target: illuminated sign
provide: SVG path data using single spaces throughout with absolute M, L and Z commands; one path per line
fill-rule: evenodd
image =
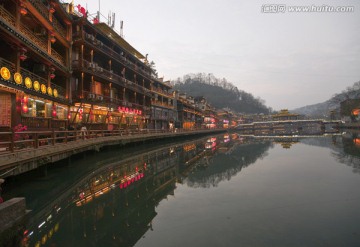
M 48 95 L 52 96 L 53 94 L 52 88 L 50 87 L 48 87 L 47 90 Z
M 31 87 L 32 89 L 32 82 L 30 78 L 28 77 L 26 77 L 25 80 L 25 86 L 30 89 Z
M 58 93 L 57 89 L 54 89 L 53 91 L 53 95 L 54 97 L 58 97 Z
M 22 77 L 20 73 L 15 73 L 14 75 L 14 79 L 15 83 L 19 85 L 22 84 Z
M 41 84 L 41 92 L 44 94 L 46 94 L 47 89 L 46 91 L 46 85 L 45 84 Z
M 40 89 L 40 83 L 38 81 L 34 81 L 34 87 L 35 91 L 39 91 Z M 25 80 L 26 82 L 26 79 Z
M 3 79 L 8 80 L 10 79 L 11 75 L 11 74 L 8 68 L 4 67 L 2 67 L 0 71 L 0 73 Z

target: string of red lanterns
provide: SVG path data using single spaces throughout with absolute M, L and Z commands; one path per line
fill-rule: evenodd
M 142 110 L 134 109 L 126 107 L 120 107 L 119 105 L 118 110 L 119 112 L 131 114 L 142 115 Z

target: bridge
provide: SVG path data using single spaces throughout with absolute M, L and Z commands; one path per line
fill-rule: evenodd
M 288 135 L 291 134 L 308 134 L 331 133 L 338 132 L 340 127 L 341 121 L 337 120 L 327 121 L 323 119 L 311 119 L 307 120 L 289 120 L 257 122 L 246 124 L 240 124 L 234 128 L 238 131 L 253 132 L 260 134 Z
M 136 130 L 132 131 L 118 130 L 109 131 L 105 130 L 93 130 L 84 132 L 76 130 L 72 131 L 46 131 L 32 132 L 28 131 L 20 132 L 0 132 L 0 162 L 0 178 L 4 178 L 24 173 L 37 168 L 46 164 L 53 163 L 70 157 L 75 154 L 82 153 L 90 150 L 97 151 L 106 146 L 111 146 L 116 145 L 123 146 L 130 143 L 141 143 L 170 138 L 175 138 L 218 133 L 226 131 L 225 129 L 197 130 L 177 130 L 176 132 L 160 130 L 146 130 Z

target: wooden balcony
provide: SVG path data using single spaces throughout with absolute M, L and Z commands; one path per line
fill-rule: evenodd
M 23 78 L 29 77 L 32 81 L 37 81 L 41 84 L 43 84 L 47 85 L 47 80 L 25 69 L 21 68 L 20 70 L 20 74 L 21 74 Z M 51 87 L 54 91 L 55 88 L 58 92 L 58 97 L 55 99 L 62 101 L 67 102 L 66 95 L 66 90 L 63 88 L 53 83 L 51 83 Z M 0 58 L 0 67 L 4 67 L 3 66 L 7 67 L 10 71 L 12 75 L 15 73 L 15 65 L 12 63 L 2 58 Z M 13 77 L 11 77 L 10 80 L 13 84 L 28 90 L 33 91 L 32 94 L 42 97 L 43 93 L 42 95 L 40 92 L 37 92 L 33 89 L 28 89 L 24 84 L 18 85 L 13 81 Z
M 145 110 L 149 109 L 148 107 L 137 103 L 134 103 L 115 98 L 111 98 L 111 97 L 99 94 L 96 94 L 92 92 L 87 91 L 83 91 L 83 97 L 82 101 L 86 103 L 93 104 L 103 105 L 108 107 L 112 106 L 111 107 L 115 108 L 119 106 L 124 106 L 132 108 L 135 108 L 144 112 L 145 112 Z M 75 101 L 80 100 L 80 92 L 72 92 L 75 97 Z
M 151 79 L 151 74 L 147 72 L 128 59 L 127 59 L 123 56 L 104 44 L 100 41 L 96 39 L 93 35 L 92 35 L 85 32 L 81 33 L 77 33 L 74 37 L 79 38 L 83 38 L 83 36 L 87 44 L 89 44 L 103 51 L 106 55 L 111 56 L 122 63 L 123 65 L 128 67 L 135 71 L 141 75 L 149 79 Z
M 28 0 L 27 2 L 31 4 L 48 22 L 50 25 L 51 23 L 55 30 L 56 31 L 65 39 L 66 39 L 66 30 L 59 22 L 54 16 L 52 19 L 52 23 L 49 19 L 49 11 L 48 7 L 44 5 L 43 1 L 39 0 Z
M 152 100 L 151 103 L 152 105 L 157 106 L 164 107 L 170 109 L 174 109 L 174 106 L 170 104 L 168 104 L 164 102 Z
M 173 94 L 165 91 L 159 88 L 155 87 L 151 87 L 151 91 L 154 93 L 157 93 L 163 96 L 166 96 L 168 98 L 174 99 L 174 98 Z
M 0 5 L 0 18 L 3 18 L 7 23 L 14 31 L 18 32 L 22 35 L 34 45 L 34 47 L 41 49 L 42 53 L 45 54 L 58 62 L 61 66 L 66 67 L 65 58 L 59 54 L 53 49 L 52 50 L 52 54 L 48 54 L 48 40 L 40 37 L 36 35 L 22 23 L 19 28 L 18 30 L 15 26 L 15 17 Z M 17 36 L 15 32 L 14 34 L 16 36 Z
M 73 63 L 73 68 L 81 71 L 85 71 L 89 73 L 97 76 L 102 78 L 107 81 L 110 81 L 128 89 L 130 89 L 136 92 L 144 94 L 150 97 L 150 92 L 147 88 L 143 87 L 140 85 L 117 74 L 112 71 L 107 70 L 99 66 L 95 63 L 92 63 L 86 60 L 83 60 L 83 64 L 80 64 L 78 60 L 74 60 Z

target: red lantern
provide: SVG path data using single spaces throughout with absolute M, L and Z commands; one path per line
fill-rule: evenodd
M 24 54 L 20 54 L 19 59 L 22 61 L 26 60 L 27 58 L 28 57 Z
M 55 35 L 52 33 L 50 35 L 50 41 L 51 43 L 55 43 L 56 41 Z
M 53 14 L 55 11 L 54 4 L 51 4 L 49 8 L 49 12 Z
M 28 112 L 28 107 L 25 103 L 22 108 L 23 112 L 26 113 Z
M 55 117 L 57 116 L 56 107 L 57 106 L 53 105 L 52 110 L 52 116 Z
M 22 16 L 23 14 L 23 16 L 27 14 L 28 12 L 24 5 L 22 4 L 21 3 L 20 12 Z

